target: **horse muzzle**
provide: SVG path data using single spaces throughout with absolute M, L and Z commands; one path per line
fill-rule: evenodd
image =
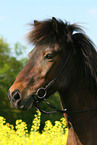
M 19 90 L 18 89 L 14 90 L 10 95 L 10 89 L 8 92 L 8 97 L 12 106 L 13 106 L 13 108 L 21 110 L 28 110 L 32 108 L 33 107 L 34 97 L 33 99 L 33 94 L 29 95 L 26 99 L 22 99 L 22 96 Z

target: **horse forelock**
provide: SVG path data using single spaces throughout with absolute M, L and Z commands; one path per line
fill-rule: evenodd
M 28 40 L 31 44 L 32 43 L 36 45 L 39 44 L 43 43 L 41 44 L 50 43 L 52 41 L 54 41 L 55 35 L 53 31 L 52 20 L 48 20 L 46 21 L 42 21 L 37 23 L 39 24 L 33 24 L 34 26 L 28 35 Z
M 69 23 L 65 21 L 65 24 L 62 20 L 53 18 L 51 19 L 50 19 L 43 21 L 37 22 L 39 21 L 34 21 L 34 24 L 32 24 L 33 28 L 31 30 L 28 35 L 28 37 L 27 37 L 29 42 L 35 44 L 35 45 L 43 43 L 41 44 L 49 43 L 47 44 L 51 43 L 55 43 L 57 40 L 57 43 L 59 39 L 62 40 L 61 42 L 67 41 L 68 42 L 72 41 L 72 33 L 75 31 L 83 31 L 78 25 L 74 24 L 70 25 Z

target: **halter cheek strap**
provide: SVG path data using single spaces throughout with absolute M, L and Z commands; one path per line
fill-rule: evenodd
M 53 80 L 52 80 L 44 87 L 39 88 L 36 92 L 33 97 L 34 97 L 34 106 L 43 113 L 46 114 L 56 113 L 57 112 L 64 113 L 68 110 L 66 109 L 62 110 L 57 108 L 53 106 L 48 102 L 47 103 L 46 97 L 48 89 L 52 86 L 61 73 L 65 67 L 72 53 L 73 47 L 70 51 L 70 52 L 64 64 L 58 73 Z M 38 107 L 37 103 L 38 103 L 42 100 L 44 100 L 48 106 L 54 109 L 54 111 L 48 112 L 45 111 Z
M 58 73 L 53 80 L 52 80 L 44 87 L 42 87 L 37 90 L 35 95 L 40 99 L 41 99 L 45 98 L 47 94 L 47 90 L 52 86 L 61 73 L 65 67 L 71 55 L 73 48 L 70 50 L 70 52 L 64 64 Z

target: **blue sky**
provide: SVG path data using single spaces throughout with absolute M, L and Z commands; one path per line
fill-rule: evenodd
M 97 47 L 97 0 L 91 0 L 93 1 L 87 0 L 62 0 L 14 0 L 0 0 L 0 38 L 2 35 L 4 39 L 7 40 L 8 43 L 12 45 L 18 41 L 19 42 L 23 45 L 27 46 L 29 50 L 33 48 L 33 46 L 27 44 L 27 42 L 24 37 L 29 32 L 30 28 L 27 24 L 32 23 L 33 23 L 34 20 L 43 20 L 49 18 L 50 18 L 53 16 L 57 18 L 59 18 L 63 20 L 66 20 L 71 23 L 75 23 L 77 22 L 84 27 L 84 29 L 86 33 L 93 41 L 96 45 Z

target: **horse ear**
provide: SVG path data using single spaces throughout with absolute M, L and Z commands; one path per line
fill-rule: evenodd
M 58 35 L 59 31 L 58 21 L 57 21 L 55 17 L 52 17 L 52 23 L 54 32 Z
M 36 20 L 34 20 L 34 26 L 37 26 L 41 23 Z

